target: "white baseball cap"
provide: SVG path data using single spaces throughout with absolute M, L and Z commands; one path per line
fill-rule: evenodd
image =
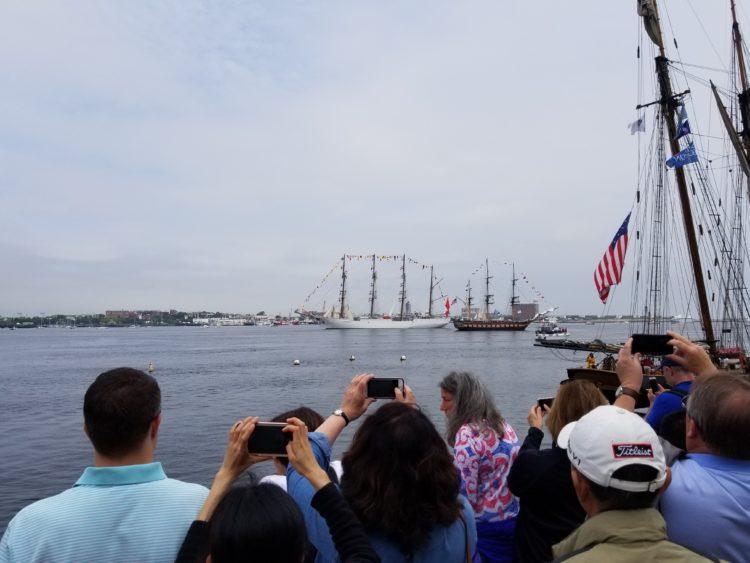
M 658 437 L 649 424 L 636 414 L 621 408 L 609 405 L 596 407 L 577 421 L 567 424 L 560 432 L 557 439 L 557 445 L 566 450 L 572 466 L 596 484 L 630 492 L 654 492 L 664 484 L 666 477 L 666 463 L 664 454 Z M 656 479 L 649 482 L 628 481 L 611 477 L 617 469 L 635 464 L 652 467 L 658 471 Z

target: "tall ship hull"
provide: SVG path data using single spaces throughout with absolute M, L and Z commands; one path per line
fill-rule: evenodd
M 453 324 L 456 330 L 465 331 L 524 331 L 530 324 L 532 320 L 523 321 L 501 320 L 481 320 L 453 319 Z
M 361 319 L 345 319 L 325 317 L 323 322 L 327 329 L 394 329 L 398 330 L 409 329 L 435 329 L 442 328 L 448 325 L 450 321 L 449 319 L 420 318 L 399 320 L 380 318 L 371 319 L 367 318 Z

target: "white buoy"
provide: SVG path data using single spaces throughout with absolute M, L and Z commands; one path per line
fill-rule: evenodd
M 356 359 L 354 355 L 351 355 L 349 359 L 350 362 L 356 361 L 354 360 Z
M 405 359 L 407 359 L 405 355 L 402 355 L 400 358 L 401 363 L 402 362 L 407 360 Z
M 155 369 L 153 362 L 149 362 L 148 367 L 147 369 L 148 373 L 152 373 L 156 370 Z
M 296 358 L 293 362 L 294 367 L 295 366 L 299 366 L 300 365 L 300 361 L 297 359 Z

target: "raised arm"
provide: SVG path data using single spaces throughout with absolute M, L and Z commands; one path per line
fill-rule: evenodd
M 675 348 L 675 352 L 666 357 L 678 363 L 686 370 L 693 373 L 697 377 L 707 377 L 717 374 L 718 370 L 703 347 L 693 342 L 681 334 L 674 332 L 667 333 L 672 339 L 667 343 Z
M 640 354 L 632 354 L 632 338 L 630 338 L 619 351 L 616 372 L 619 380 L 622 387 L 640 393 L 643 380 L 643 370 L 640 359 Z M 635 411 L 636 399 L 626 394 L 622 394 L 615 399 L 614 405 L 630 411 Z
M 343 396 L 340 408 L 344 416 L 334 414 L 329 417 L 315 430 L 325 435 L 331 448 L 341 432 L 348 423 L 346 419 L 350 422 L 355 420 L 361 416 L 374 401 L 374 399 L 368 398 L 366 393 L 367 387 L 367 383 L 370 379 L 374 378 L 374 374 L 359 374 L 353 378 Z

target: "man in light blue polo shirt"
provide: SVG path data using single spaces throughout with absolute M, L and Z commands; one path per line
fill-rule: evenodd
M 84 401 L 84 430 L 94 446 L 94 467 L 87 467 L 73 488 L 25 507 L 11 520 L 0 542 L 0 563 L 35 562 L 173 561 L 191 523 L 198 513 L 208 493 L 205 487 L 167 478 L 160 463 L 153 461 L 161 415 L 159 386 L 151 376 L 132 368 L 119 368 L 101 374 L 87 390 Z
M 672 465 L 672 481 L 660 500 L 660 509 L 666 522 L 668 539 L 727 561 L 747 561 L 750 556 L 750 410 L 750 381 L 740 375 L 719 374 L 696 380 L 693 385 L 687 405 L 687 420 L 686 441 L 688 453 Z

